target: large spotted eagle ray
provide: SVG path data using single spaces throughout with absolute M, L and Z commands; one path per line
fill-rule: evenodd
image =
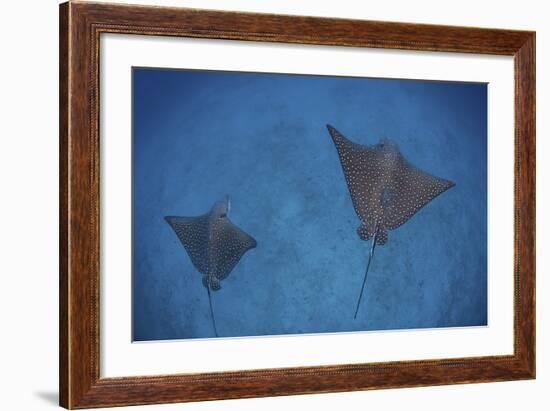
M 382 245 L 387 242 L 389 230 L 394 230 L 406 222 L 418 211 L 437 196 L 455 185 L 451 181 L 428 174 L 409 163 L 401 154 L 396 143 L 388 139 L 382 139 L 378 144 L 370 146 L 358 144 L 349 140 L 331 126 L 326 125 L 336 147 L 355 211 L 361 222 L 357 230 L 359 237 L 366 241 L 372 238 L 370 254 L 356 308 L 354 318 L 356 318 L 365 286 L 369 269 L 377 243 Z
M 166 216 L 165 219 L 175 232 L 188 254 L 195 268 L 203 275 L 202 282 L 208 293 L 209 304 L 212 323 L 216 337 L 218 336 L 212 303 L 211 291 L 218 291 L 221 287 L 220 282 L 228 276 L 244 254 L 249 250 L 256 247 L 256 240 L 231 222 L 228 217 L 230 209 L 230 201 L 227 197 L 225 200 L 217 201 L 212 207 L 209 212 L 203 215 L 194 217 L 182 217 Z

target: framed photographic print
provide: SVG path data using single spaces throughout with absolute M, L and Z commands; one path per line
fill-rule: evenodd
M 535 378 L 535 32 L 198 10 L 194 9 L 72 2 L 60 5 L 60 405 L 70 409 L 525 379 Z

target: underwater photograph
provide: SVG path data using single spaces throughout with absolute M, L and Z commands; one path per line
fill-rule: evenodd
M 132 341 L 242 337 L 460 327 L 488 326 L 487 208 L 487 83 L 218 71 L 132 67 Z

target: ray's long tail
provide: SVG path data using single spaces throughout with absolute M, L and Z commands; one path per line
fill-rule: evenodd
M 218 338 L 218 334 L 217 330 L 216 325 L 213 308 L 212 303 L 210 288 L 209 285 L 207 288 L 209 303 L 210 310 L 212 323 L 216 338 L 217 336 Z
M 356 319 L 360 305 L 362 297 L 366 283 L 367 278 L 370 265 L 374 255 L 374 252 L 376 244 L 376 240 L 377 230 L 376 230 L 372 240 L 372 244 L 369 258 L 365 272 L 365 273 L 361 289 L 356 308 L 354 316 L 354 319 Z

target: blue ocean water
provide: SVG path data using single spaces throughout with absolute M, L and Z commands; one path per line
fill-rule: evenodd
M 214 203 L 227 195 L 231 198 L 230 219 L 257 240 L 258 247 L 246 253 L 212 298 L 219 336 L 223 337 L 487 325 L 487 84 L 470 83 L 135 68 L 133 71 L 133 333 L 135 341 L 213 337 L 207 293 L 199 275 L 164 215 L 191 216 L 206 213 Z M 456 182 L 456 186 L 437 197 L 398 229 L 389 232 L 388 244 L 376 247 L 358 317 L 353 316 L 371 246 L 355 233 L 360 221 L 354 212 L 336 150 L 325 126 L 328 122 L 354 142 L 373 145 L 385 136 L 397 142 L 405 159 L 426 172 Z

